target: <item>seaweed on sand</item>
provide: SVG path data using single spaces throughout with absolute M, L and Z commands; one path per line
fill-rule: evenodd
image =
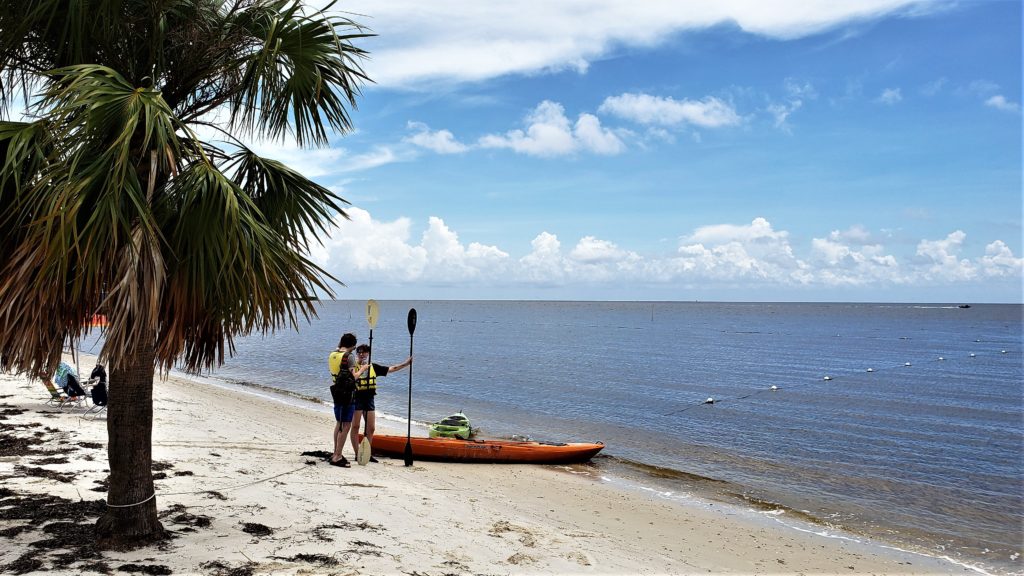
M 269 536 L 273 534 L 274 530 L 264 525 L 257 523 L 243 523 L 242 531 L 257 537 Z

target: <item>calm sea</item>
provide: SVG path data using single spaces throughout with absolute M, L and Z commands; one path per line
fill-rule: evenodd
M 407 311 L 415 306 L 419 318 L 414 335 L 413 420 L 425 424 L 462 409 L 486 437 L 524 436 L 553 441 L 603 441 L 607 447 L 593 465 L 598 475 L 624 478 L 667 494 L 700 494 L 743 499 L 756 508 L 785 510 L 788 515 L 1001 572 L 1021 572 L 1024 535 L 1024 375 L 1022 371 L 1022 306 L 1006 305 L 829 304 L 440 301 L 382 301 L 373 341 L 373 361 L 396 364 L 410 353 Z M 326 358 L 343 332 L 354 331 L 362 343 L 368 338 L 365 301 L 323 302 L 319 318 L 300 332 L 237 340 L 237 354 L 212 376 L 328 399 Z M 379 413 L 404 418 L 407 408 L 408 370 L 382 380 L 377 403 Z

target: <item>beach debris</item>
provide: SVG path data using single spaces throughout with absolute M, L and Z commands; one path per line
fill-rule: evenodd
M 709 397 L 702 403 L 707 404 L 712 404 L 714 403 L 714 399 L 711 397 Z
M 340 561 L 333 557 L 322 554 L 311 554 L 301 553 L 290 557 L 272 556 L 272 558 L 292 562 L 297 562 L 313 564 L 321 566 L 336 566 L 340 564 Z
M 189 513 L 184 505 L 178 504 L 174 504 L 158 514 L 160 519 L 164 519 L 171 516 L 170 521 L 174 523 L 186 526 L 185 531 L 195 531 L 194 528 L 208 528 L 212 523 L 212 518 L 204 515 L 197 515 Z
M 16 574 L 23 574 L 34 573 L 38 571 L 42 568 L 43 564 L 35 551 L 29 551 L 24 554 L 12 562 L 6 565 L 0 565 L 0 568 L 5 572 L 10 572 Z
M 832 379 L 832 377 L 828 375 L 827 375 L 822 379 L 825 381 L 831 381 Z
M 327 530 L 345 530 L 349 531 L 356 530 L 361 530 L 375 532 L 384 532 L 386 529 L 379 525 L 374 525 L 364 521 L 354 523 L 350 522 L 344 522 L 339 524 L 323 525 L 318 526 L 311 531 L 314 537 L 318 540 L 328 542 L 335 540 L 326 533 Z
M 173 574 L 173 571 L 168 567 L 164 565 L 145 565 L 129 563 L 118 567 L 118 572 L 139 573 L 155 576 L 165 576 Z
M 26 476 L 40 477 L 58 481 L 64 483 L 71 483 L 77 475 L 68 473 L 63 474 L 58 472 L 37 467 L 30 467 L 17 464 L 14 468 L 15 472 L 22 474 Z
M 242 524 L 242 531 L 257 537 L 269 536 L 274 533 L 273 529 L 267 526 L 257 523 L 251 523 L 247 522 Z
M 245 562 L 235 568 L 230 565 L 216 560 L 200 564 L 200 568 L 204 568 L 210 576 L 252 576 L 255 570 L 258 566 L 258 563 L 250 561 Z

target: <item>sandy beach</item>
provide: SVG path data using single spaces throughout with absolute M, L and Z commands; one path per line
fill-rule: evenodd
M 172 538 L 161 545 L 127 552 L 95 551 L 88 538 L 106 496 L 106 423 L 79 418 L 81 412 L 46 407 L 43 385 L 16 376 L 0 374 L 0 570 L 6 573 L 291 574 L 693 574 L 701 573 L 934 574 L 975 573 L 954 563 L 862 541 L 794 529 L 761 514 L 712 502 L 672 500 L 555 466 L 475 465 L 417 462 L 412 468 L 395 459 L 346 469 L 330 466 L 314 453 L 329 450 L 333 419 L 326 406 L 281 401 L 264 392 L 230 389 L 176 377 L 156 382 L 153 448 L 159 511 Z M 86 375 L 95 361 L 87 358 L 79 364 Z M 387 432 L 388 422 L 378 420 L 379 432 Z

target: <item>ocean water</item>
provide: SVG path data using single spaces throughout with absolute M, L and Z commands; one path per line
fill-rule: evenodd
M 996 573 L 1021 573 L 1024 536 L 1024 378 L 1021 305 L 956 305 L 624 302 L 381 301 L 379 322 L 373 333 L 373 360 L 396 364 L 410 352 L 407 311 L 415 306 L 419 320 L 411 343 L 414 349 L 412 421 L 425 424 L 462 409 L 486 437 L 524 436 L 551 441 L 603 441 L 607 447 L 589 468 L 595 475 L 622 478 L 665 494 L 695 494 L 732 500 L 916 550 L 949 558 Z M 318 319 L 300 331 L 237 339 L 236 355 L 211 376 L 238 383 L 251 383 L 328 400 L 326 358 L 343 332 L 352 331 L 365 343 L 368 335 L 364 301 L 323 302 Z M 404 419 L 407 410 L 408 370 L 382 379 L 377 400 L 378 413 Z

